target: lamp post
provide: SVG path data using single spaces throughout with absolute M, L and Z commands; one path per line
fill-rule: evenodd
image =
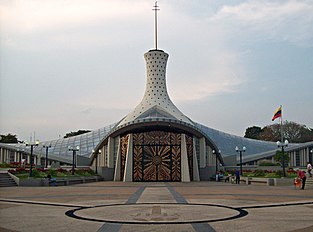
M 313 150 L 312 148 L 309 152 L 309 163 L 312 164 L 312 161 L 313 157 L 312 159 Z
M 39 145 L 39 141 L 37 139 L 35 143 L 30 143 L 30 144 L 26 141 L 24 142 L 26 146 L 30 146 L 31 147 L 30 160 L 30 168 L 29 177 L 32 177 L 32 173 L 33 157 L 33 148 L 34 146 L 38 146 Z
M 80 146 L 79 148 L 79 146 L 73 147 L 69 146 L 68 150 L 73 152 L 73 156 L 72 171 L 72 175 L 74 175 L 75 161 L 76 151 L 79 151 Z
M 45 164 L 45 168 L 49 167 L 48 166 L 48 149 L 51 148 L 51 145 L 45 146 L 47 145 L 43 145 L 43 148 L 46 148 Z
M 287 148 L 289 143 L 288 140 L 284 140 L 286 141 L 284 142 L 277 141 L 277 144 L 278 148 L 281 147 L 282 155 L 282 164 L 283 172 L 283 176 L 286 177 L 285 168 L 284 149 L 286 146 Z
M 95 150 L 92 150 L 92 151 L 95 155 L 95 160 L 96 158 L 95 162 L 96 160 L 95 167 L 95 173 L 98 174 L 97 168 L 98 164 L 98 155 L 101 154 L 101 150 L 99 149 L 97 153 Z
M 219 149 L 217 154 L 216 152 L 213 148 L 212 153 L 215 154 L 215 159 L 216 157 L 215 162 L 215 169 L 216 173 L 215 171 L 216 175 L 218 171 L 218 156 L 221 152 Z
M 239 149 L 237 145 L 235 149 L 237 153 L 238 151 L 240 155 L 240 174 L 241 176 L 243 172 L 242 169 L 242 152 L 245 152 L 246 151 L 246 147 L 244 145 L 242 149 Z

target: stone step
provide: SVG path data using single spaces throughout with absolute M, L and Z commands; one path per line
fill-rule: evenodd
M 0 187 L 10 187 L 17 186 L 16 182 L 14 181 L 8 173 L 0 173 Z
M 313 177 L 308 177 L 306 181 L 306 185 L 305 188 L 313 189 Z

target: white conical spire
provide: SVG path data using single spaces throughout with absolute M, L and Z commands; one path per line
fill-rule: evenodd
M 144 96 L 140 104 L 129 114 L 119 123 L 119 126 L 138 119 L 149 118 L 162 118 L 175 119 L 193 125 L 193 122 L 187 117 L 174 105 L 169 96 L 167 92 L 166 81 L 166 67 L 168 56 L 168 54 L 161 50 L 151 50 L 143 55 L 146 61 L 146 70 L 147 75 L 146 88 Z
M 158 8 L 156 1 L 154 6 L 155 16 L 155 49 L 143 54 L 146 62 L 146 71 L 147 75 L 146 88 L 144 96 L 140 104 L 129 114 L 120 122 L 118 126 L 122 126 L 135 120 L 149 118 L 163 118 L 177 120 L 190 124 L 195 125 L 192 121 L 181 112 L 177 108 L 170 99 L 170 98 L 167 92 L 166 81 L 166 68 L 167 62 L 169 55 L 163 51 L 157 49 L 157 14 Z

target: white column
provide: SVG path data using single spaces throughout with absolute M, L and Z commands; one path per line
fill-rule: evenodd
M 185 134 L 181 134 L 181 181 L 184 182 L 190 182 L 190 177 L 188 161 L 187 153 L 187 149 L 186 138 Z
M 119 156 L 121 156 L 120 152 L 121 154 L 120 141 L 120 137 L 119 137 L 115 139 L 118 139 L 119 143 L 118 141 L 117 155 L 116 160 L 115 170 L 114 177 L 114 181 L 120 181 L 121 164 L 121 157 Z
M 206 167 L 206 149 L 205 138 L 203 137 L 199 140 L 200 152 L 200 168 L 202 168 Z
M 106 166 L 105 161 L 105 157 L 107 154 L 106 155 L 106 150 L 107 146 L 105 144 L 104 146 L 100 148 L 101 152 L 101 154 L 98 154 L 98 156 L 97 165 L 101 167 L 105 167 Z
M 126 182 L 132 182 L 133 166 L 133 135 L 131 134 L 129 134 L 127 150 L 126 160 L 125 167 L 124 176 L 123 181 Z
M 195 140 L 196 140 L 194 136 L 193 141 L 193 181 L 200 181 L 198 166 L 198 162 L 196 152 L 196 145 Z
M 0 147 L 0 162 L 3 163 L 3 148 Z
M 108 139 L 107 152 L 108 156 L 107 158 L 108 162 L 107 166 L 109 167 L 107 168 L 113 168 L 114 166 L 114 139 L 110 137 Z

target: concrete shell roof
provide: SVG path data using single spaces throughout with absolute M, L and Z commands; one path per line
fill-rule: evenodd
M 34 147 L 34 154 L 40 156 L 44 157 L 46 152 L 43 146 L 47 146 L 51 145 L 51 148 L 49 148 L 49 157 L 52 159 L 58 160 L 62 162 L 67 162 L 71 163 L 72 155 L 72 151 L 69 151 L 68 147 L 75 147 L 79 146 L 80 148 L 76 154 L 84 157 L 89 158 L 92 153 L 92 150 L 96 147 L 103 137 L 109 134 L 110 131 L 114 128 L 115 124 L 113 124 L 106 127 L 101 128 L 81 135 L 75 136 L 68 138 L 62 138 L 54 140 L 40 142 L 39 146 Z M 18 149 L 21 152 L 30 153 L 30 146 L 26 146 L 23 144 L 7 144 L 1 143 L 0 147 L 4 147 L 9 149 L 16 150 Z
M 80 150 L 76 154 L 88 158 L 90 158 L 92 154 L 92 150 L 96 148 L 102 140 L 115 131 L 117 123 L 116 123 L 85 134 L 80 135 L 64 139 L 63 138 L 50 141 L 41 142 L 39 146 L 34 148 L 34 154 L 44 157 L 45 153 L 45 149 L 42 145 L 49 145 L 53 146 L 49 150 L 49 157 L 62 161 L 66 161 L 71 162 L 72 156 L 72 152 L 68 150 L 68 146 L 80 146 Z M 257 157 L 271 153 L 277 150 L 277 146 L 275 142 L 262 141 L 244 138 L 219 131 L 197 123 L 194 123 L 195 127 L 209 138 L 218 148 L 221 152 L 222 157 L 233 155 L 236 155 L 235 147 L 246 147 L 246 151 L 243 155 L 244 159 L 248 159 L 250 157 Z M 22 144 L 2 144 L 0 146 L 15 150 L 18 149 L 25 152 L 30 153 L 30 148 Z M 298 144 L 290 144 L 290 149 Z
M 223 157 L 233 155 L 237 154 L 236 153 L 235 148 L 237 145 L 240 149 L 244 146 L 246 147 L 246 151 L 243 154 L 243 156 L 248 156 L 269 151 L 277 149 L 277 146 L 275 142 L 271 142 L 251 139 L 246 138 L 230 134 L 213 129 L 200 124 L 195 125 L 204 132 L 217 146 L 221 151 Z

